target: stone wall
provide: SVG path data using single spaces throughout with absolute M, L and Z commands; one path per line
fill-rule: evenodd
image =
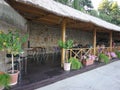
M 21 29 L 25 29 L 26 27 L 27 22 L 26 24 L 27 21 L 18 13 L 10 6 L 3 0 L 0 0 L 0 21 L 5 21 L 10 24 L 11 24 Z
M 18 30 L 21 30 L 21 33 L 25 33 L 27 31 L 26 27 L 26 23 L 27 21 L 19 14 L 11 7 L 3 0 L 0 0 L 0 30 L 2 30 L 6 32 L 10 29 L 16 29 L 16 27 L 20 29 Z M 5 56 L 3 52 L 0 52 L 0 71 L 5 71 L 7 69 L 5 63 Z
M 60 28 L 56 28 L 54 27 L 48 26 L 44 24 L 37 23 L 31 22 L 29 26 L 30 26 L 30 46 L 33 47 L 45 47 L 58 46 L 58 40 L 60 40 L 62 35 L 60 34 L 62 33 Z M 94 33 L 80 30 L 69 30 L 67 29 L 66 35 L 66 39 L 71 39 L 75 42 L 79 43 L 83 45 L 90 44 L 92 45 L 93 41 L 93 34 Z
M 87 44 L 88 44 L 92 45 L 93 43 L 93 32 L 80 30 L 67 30 L 67 39 L 71 39 L 75 42 L 84 46 Z
M 38 47 L 42 46 L 43 47 L 52 46 L 56 46 L 57 45 L 57 41 L 59 40 L 61 36 L 61 32 L 60 29 L 55 28 L 51 27 L 48 26 L 43 24 L 35 23 L 32 22 L 30 25 L 30 46 L 33 47 Z
M 5 53 L 1 51 L 0 52 L 0 71 L 6 71 L 8 69 L 9 65 L 5 64 L 9 61 L 8 60 L 6 57 L 5 59 Z M 8 30 L 16 30 L 18 28 L 14 26 L 3 21 L 0 21 L 0 31 L 8 32 Z M 25 34 L 26 32 L 26 31 L 19 29 L 17 30 L 19 30 L 21 34 Z
M 6 71 L 7 69 L 7 68 L 6 65 L 7 67 L 6 62 L 7 62 L 5 57 L 5 53 L 1 51 L 0 52 L 0 71 Z M 15 27 L 11 25 L 6 23 L 7 22 L 0 21 L 0 30 L 6 32 L 9 30 L 7 29 L 15 29 Z
M 60 40 L 62 35 L 62 33 L 61 28 L 51 27 L 53 26 L 48 26 L 44 24 L 32 22 L 29 22 L 29 30 L 30 42 L 30 46 L 33 47 L 44 47 L 49 49 L 46 49 L 50 51 L 51 49 L 48 48 L 55 46 L 58 46 L 58 40 Z M 93 43 L 93 32 L 89 31 L 79 30 L 71 29 L 67 29 L 66 34 L 66 39 L 71 39 L 75 42 L 83 45 L 84 47 L 87 43 L 88 44 L 92 45 Z M 8 29 L 13 29 L 17 27 L 11 25 L 4 22 L 1 22 L 0 20 L 0 30 L 3 30 L 7 32 Z M 5 61 L 4 53 L 1 53 L 0 56 L 0 71 L 5 71 L 6 67 L 3 66 L 5 66 L 5 62 L 4 59 Z M 104 36 L 104 38 L 108 38 L 109 40 L 109 34 L 105 35 L 107 34 L 103 35 L 102 33 L 100 34 L 101 33 L 96 33 L 100 35 L 97 36 L 100 36 L 102 35 L 102 39 Z M 23 29 L 22 31 L 21 29 L 21 33 L 24 33 Z M 96 37 L 98 38 L 100 37 Z

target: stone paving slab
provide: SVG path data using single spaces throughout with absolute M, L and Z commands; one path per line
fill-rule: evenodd
M 106 65 L 90 71 L 74 76 L 63 80 L 57 82 L 47 86 L 36 89 L 37 90 L 120 90 L 120 61 L 117 61 Z

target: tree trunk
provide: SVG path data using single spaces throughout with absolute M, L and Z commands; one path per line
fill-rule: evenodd
M 12 73 L 14 73 L 14 57 L 12 53 Z

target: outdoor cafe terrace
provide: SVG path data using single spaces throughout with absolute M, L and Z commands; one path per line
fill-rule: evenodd
M 29 35 L 28 42 L 28 48 L 25 49 L 27 53 L 27 55 L 21 55 L 18 65 L 18 66 L 15 67 L 20 70 L 19 81 L 17 85 L 11 87 L 11 90 L 32 90 L 57 81 L 74 75 L 79 74 L 92 69 L 96 68 L 100 66 L 105 65 L 105 63 L 99 61 L 99 54 L 105 54 L 109 57 L 110 63 L 114 61 L 118 60 L 117 54 L 115 57 L 115 51 L 119 52 L 120 48 L 119 41 L 120 31 L 120 27 L 107 22 L 95 17 L 86 14 L 69 7 L 56 2 L 52 0 L 35 0 L 37 1 L 31 0 L 4 0 L 12 7 L 22 16 L 27 20 L 27 30 L 26 30 Z M 83 65 L 82 69 L 76 70 L 72 70 L 69 72 L 64 71 L 63 69 L 63 65 L 65 61 L 66 56 L 67 54 L 67 58 L 73 57 L 78 59 L 82 63 L 84 55 L 89 56 L 89 55 L 94 56 L 94 59 L 92 64 L 87 66 L 88 65 Z M 64 42 L 68 40 L 73 38 L 78 41 L 82 41 L 83 42 L 79 44 L 87 44 L 85 43 L 90 44 L 89 47 L 75 47 L 68 49 L 60 48 L 57 43 L 60 38 Z M 106 39 L 107 43 L 106 45 L 101 46 L 102 44 L 98 45 L 100 41 L 100 44 L 102 39 Z M 117 43 L 115 44 L 117 45 L 113 45 L 113 42 Z M 82 35 L 83 33 L 83 36 L 76 36 L 78 35 Z

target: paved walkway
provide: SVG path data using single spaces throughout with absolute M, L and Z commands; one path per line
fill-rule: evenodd
M 74 76 L 63 80 L 57 82 L 47 86 L 46 86 L 35 90 L 120 90 L 120 61 L 117 61 L 106 65 L 90 71 Z

